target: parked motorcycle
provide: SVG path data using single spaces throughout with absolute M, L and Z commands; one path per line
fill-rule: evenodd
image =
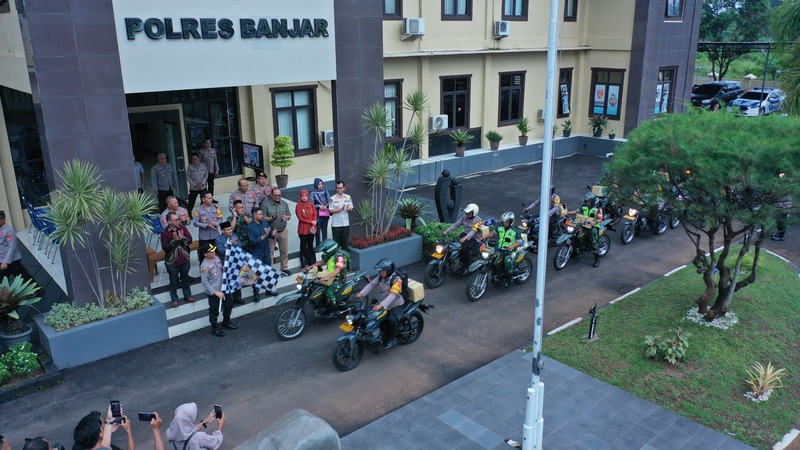
M 362 359 L 365 348 L 377 355 L 384 347 L 385 336 L 381 325 L 391 312 L 384 309 L 373 311 L 370 305 L 348 314 L 345 322 L 341 324 L 339 328 L 346 332 L 337 339 L 331 356 L 333 364 L 338 370 L 345 371 L 355 369 Z M 405 345 L 415 342 L 421 334 L 424 327 L 424 319 L 420 311 L 428 314 L 428 310 L 434 306 L 425 304 L 423 300 L 415 302 L 407 300 L 405 304 L 397 308 L 404 308 L 398 320 L 396 338 L 399 343 Z
M 538 253 L 538 237 L 540 226 L 539 217 L 533 217 L 531 214 L 525 213 L 520 214 L 520 223 L 519 227 L 522 232 L 527 235 L 527 250 L 534 253 Z M 553 246 L 557 245 L 557 239 L 564 231 L 566 222 L 569 218 L 566 216 L 560 216 L 553 227 L 549 227 L 548 246 Z
M 671 221 L 668 213 L 664 211 L 660 207 L 654 212 L 651 213 L 646 207 L 641 209 L 632 208 L 628 208 L 627 214 L 623 216 L 624 221 L 620 235 L 622 244 L 626 245 L 633 241 L 634 236 L 646 232 L 652 232 L 657 235 L 661 235 L 665 233 Z
M 503 265 L 503 260 L 508 250 L 497 249 L 497 239 L 490 239 L 480 247 L 481 258 L 471 264 L 469 269 L 470 275 L 467 283 L 466 292 L 468 299 L 474 302 L 480 300 L 486 293 L 489 281 L 497 282 L 504 281 L 510 281 Z M 527 255 L 525 251 L 521 251 L 516 261 L 517 265 L 511 275 L 511 279 L 517 284 L 523 284 L 529 279 L 533 271 L 533 261 Z
M 612 231 L 616 231 L 615 228 L 618 222 L 622 217 L 623 210 L 615 201 L 606 195 L 606 188 L 603 186 L 599 186 L 588 186 L 586 187 L 596 195 L 596 206 L 603 210 L 605 219 L 611 219 L 607 227 Z
M 558 271 L 565 268 L 570 258 L 582 254 L 593 254 L 593 249 L 591 240 L 592 222 L 586 220 L 588 218 L 579 214 L 574 221 L 570 220 L 567 225 L 565 233 L 560 236 L 558 240 L 558 247 L 553 259 L 553 267 Z M 611 243 L 610 239 L 605 233 L 607 227 L 612 221 L 612 219 L 604 219 L 601 223 L 598 232 L 598 256 L 603 257 L 608 253 Z
M 433 289 L 440 287 L 444 282 L 448 273 L 453 273 L 460 274 L 464 272 L 464 268 L 460 258 L 460 252 L 463 245 L 459 240 L 448 242 L 446 238 L 442 238 L 441 242 L 436 245 L 434 253 L 431 255 L 433 259 L 428 264 L 425 270 L 424 277 L 424 283 L 426 287 Z M 478 255 L 470 255 L 470 262 L 474 261 Z
M 303 271 L 296 277 L 298 292 L 284 296 L 276 302 L 276 306 L 293 302 L 295 304 L 283 310 L 277 317 L 275 321 L 275 332 L 283 340 L 292 340 L 301 336 L 305 329 L 307 319 L 304 307 L 307 302 L 311 304 L 316 317 L 331 318 L 363 308 L 366 301 L 362 298 L 357 298 L 355 287 L 358 282 L 366 276 L 367 271 L 361 271 L 357 273 L 347 275 L 345 283 L 336 293 L 336 300 L 333 304 L 327 299 L 326 292 L 329 287 L 316 282 L 318 271 L 315 267 L 310 271 Z

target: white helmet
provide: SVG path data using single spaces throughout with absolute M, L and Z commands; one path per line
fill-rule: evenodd
M 463 211 L 467 214 L 472 213 L 476 216 L 479 212 L 479 207 L 475 204 L 474 203 L 470 203 L 465 207 Z

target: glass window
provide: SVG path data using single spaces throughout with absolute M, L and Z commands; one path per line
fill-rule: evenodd
M 288 136 L 292 138 L 296 152 L 317 152 L 316 129 L 315 92 L 311 89 L 273 91 L 273 104 L 276 135 Z
M 569 117 L 571 113 L 571 106 L 570 97 L 571 99 L 572 68 L 565 69 L 560 69 L 559 76 L 559 84 L 557 118 Z
M 666 5 L 666 10 L 665 17 L 671 19 L 680 19 L 682 16 L 682 12 L 683 0 L 667 0 Z
M 441 106 L 441 114 L 448 114 L 448 122 L 449 128 L 469 128 L 469 96 L 470 78 L 467 76 L 441 78 L 441 91 L 442 95 Z
M 472 0 L 442 0 L 442 15 L 444 20 L 471 20 L 472 8 Z
M 402 0 L 383 0 L 383 13 L 386 18 L 402 18 Z
M 162 97 L 165 102 L 175 101 L 180 97 L 183 101 L 184 118 L 190 149 L 202 148 L 203 139 L 211 139 L 214 147 L 217 152 L 220 177 L 238 175 L 242 174 L 241 153 L 239 149 L 238 108 L 236 101 L 235 88 L 219 88 L 219 89 L 176 91 L 163 93 Z
M 49 169 L 44 162 L 36 118 L 31 94 L 0 86 L 0 102 L 2 106 L 16 181 L 19 194 L 35 206 L 44 206 L 49 199 L 49 188 L 46 180 Z
M 592 74 L 592 88 L 591 92 L 592 98 L 590 105 L 590 114 L 605 114 L 611 119 L 619 119 L 621 114 L 620 110 L 622 99 L 622 93 L 624 74 L 624 70 L 602 69 L 593 69 Z
M 655 115 L 662 113 L 669 113 L 673 112 L 673 108 L 674 92 L 672 88 L 676 69 L 674 68 L 661 68 L 658 73 L 658 77 L 656 87 L 656 93 L 654 111 Z
M 389 121 L 389 127 L 386 134 L 386 138 L 398 138 L 402 136 L 401 132 L 402 124 L 402 103 L 401 82 L 396 82 L 385 82 L 384 89 L 384 101 L 385 107 Z
M 524 82 L 525 76 L 525 72 L 518 72 L 514 73 L 500 73 L 499 115 L 498 125 L 504 125 L 517 122 L 523 115 Z
M 565 0 L 564 17 L 564 21 L 577 21 L 577 6 L 578 0 Z
M 503 0 L 503 20 L 526 20 L 527 16 L 528 0 Z

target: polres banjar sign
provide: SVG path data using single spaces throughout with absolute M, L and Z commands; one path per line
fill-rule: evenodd
M 309 0 L 297 1 L 275 0 L 181 0 L 168 2 L 151 0 L 113 0 L 115 21 L 125 93 L 231 86 L 241 86 L 335 79 L 334 0 Z

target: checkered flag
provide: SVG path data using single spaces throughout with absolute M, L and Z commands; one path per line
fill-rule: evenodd
M 222 292 L 228 294 L 240 289 L 244 286 L 255 286 L 269 292 L 273 291 L 283 274 L 237 246 L 226 245 L 223 272 L 223 283 Z

